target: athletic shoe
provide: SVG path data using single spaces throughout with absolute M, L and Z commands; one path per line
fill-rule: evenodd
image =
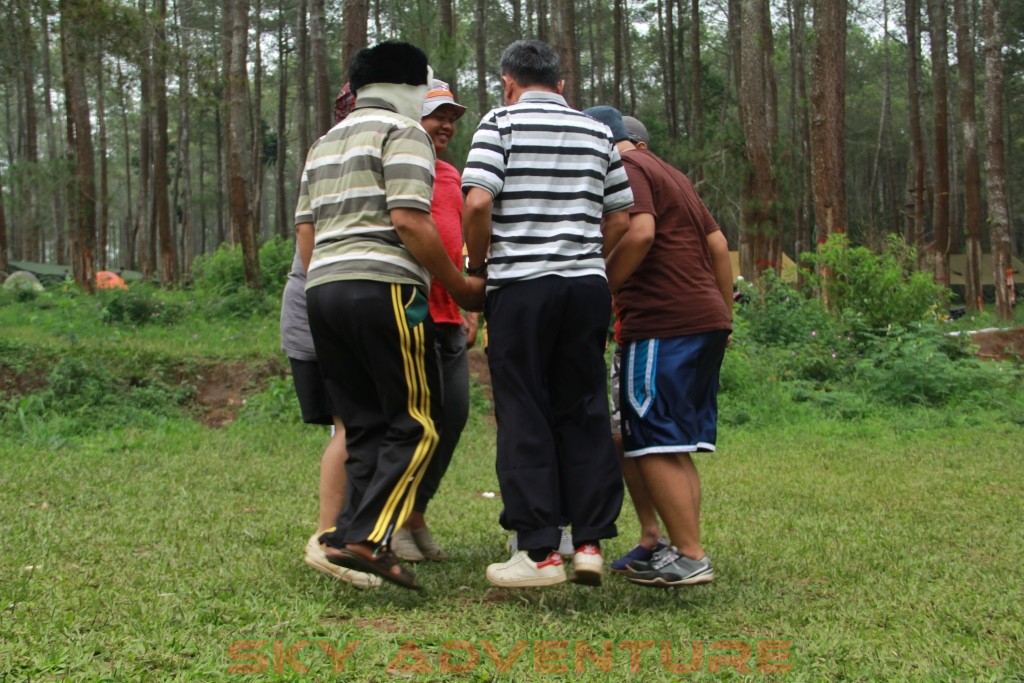
M 668 587 L 709 583 L 714 580 L 714 571 L 711 565 L 710 558 L 706 554 L 701 560 L 693 560 L 679 553 L 677 549 L 671 547 L 671 552 L 663 554 L 649 564 L 649 569 L 641 571 L 636 570 L 634 565 L 630 565 L 633 570 L 627 576 L 628 580 L 637 584 L 658 587 Z
M 563 559 L 572 559 L 576 551 L 573 545 L 571 532 L 566 526 L 560 526 L 561 535 L 558 550 Z M 507 550 L 513 554 L 518 551 L 517 534 L 513 534 L 508 540 L 506 546 Z
M 591 586 L 598 586 L 602 584 L 604 562 L 600 547 L 594 544 L 585 544 L 575 550 L 571 575 L 569 580 L 574 583 Z
M 629 562 L 642 562 L 649 563 L 655 553 L 661 551 L 667 547 L 666 543 L 659 541 L 653 549 L 649 549 L 643 546 L 638 544 L 625 555 L 613 561 L 610 566 L 613 571 L 620 573 L 627 573 L 630 571 Z
M 400 559 L 412 563 L 422 562 L 425 558 L 414 538 L 412 533 L 408 528 L 402 527 L 393 533 L 388 544 L 389 549 Z
M 439 546 L 434 539 L 428 527 L 424 526 L 419 528 L 412 529 L 412 537 L 416 545 L 426 559 L 433 561 L 443 561 L 449 559 L 450 555 L 441 548 Z
M 632 560 L 627 563 L 627 573 L 641 571 L 650 571 L 653 564 L 669 562 L 674 561 L 675 557 L 679 554 L 673 546 L 667 544 L 662 547 L 653 551 L 651 557 L 647 561 L 639 560 Z
M 561 557 L 556 551 L 552 551 L 545 560 L 538 562 L 531 561 L 526 550 L 519 550 L 508 561 L 489 565 L 486 571 L 486 577 L 493 585 L 512 588 L 548 586 L 566 582 L 566 575 Z
M 311 567 L 329 576 L 347 583 L 358 589 L 365 590 L 380 587 L 381 579 L 375 576 L 336 565 L 329 562 L 319 544 L 318 534 L 314 534 L 309 540 L 305 548 L 304 562 Z

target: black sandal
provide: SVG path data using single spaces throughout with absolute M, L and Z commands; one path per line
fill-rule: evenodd
M 376 575 L 385 580 L 413 590 L 422 590 L 422 586 L 417 583 L 414 574 L 399 563 L 394 554 L 388 550 L 375 555 L 375 559 L 368 559 L 353 551 L 346 549 L 332 549 L 338 552 L 337 556 L 327 555 L 329 561 L 333 563 L 353 570 Z M 392 573 L 391 569 L 396 566 L 401 570 L 396 574 Z

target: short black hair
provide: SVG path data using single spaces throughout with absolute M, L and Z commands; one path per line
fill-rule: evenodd
M 428 63 L 427 55 L 419 48 L 409 43 L 386 41 L 369 48 L 364 48 L 358 51 L 350 63 L 348 79 L 352 90 L 357 93 L 362 86 L 375 83 L 391 83 L 417 86 L 426 84 Z
M 510 77 L 520 86 L 525 87 L 539 85 L 555 90 L 561 78 L 561 66 L 558 54 L 548 43 L 537 40 L 518 40 L 509 45 L 503 53 L 500 63 L 501 73 Z

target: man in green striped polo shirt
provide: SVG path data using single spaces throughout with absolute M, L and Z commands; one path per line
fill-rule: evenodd
M 464 309 L 479 310 L 483 302 L 483 278 L 463 277 L 446 254 L 430 214 L 435 159 L 433 145 L 419 123 L 421 107 L 431 76 L 425 53 L 408 43 L 385 42 L 358 52 L 349 68 L 349 81 L 357 99 L 354 111 L 311 146 L 303 173 L 295 217 L 299 254 L 307 268 L 307 303 L 310 326 L 331 399 L 347 429 L 347 499 L 336 526 L 320 536 L 321 549 L 330 562 L 377 576 L 408 588 L 420 588 L 411 572 L 398 564 L 388 547 L 390 537 L 407 519 L 418 487 L 439 439 L 435 423 L 440 407 L 440 386 L 427 307 L 430 280 L 433 275 Z

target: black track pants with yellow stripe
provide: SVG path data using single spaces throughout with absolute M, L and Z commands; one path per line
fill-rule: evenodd
M 346 427 L 348 453 L 346 501 L 335 530 L 324 539 L 331 545 L 366 542 L 376 545 L 385 544 L 395 530 L 400 528 L 412 510 L 415 494 L 440 438 L 436 428 L 441 406 L 441 385 L 425 294 L 414 286 L 359 280 L 320 284 L 307 291 L 308 316 L 317 354 L 333 406 Z

